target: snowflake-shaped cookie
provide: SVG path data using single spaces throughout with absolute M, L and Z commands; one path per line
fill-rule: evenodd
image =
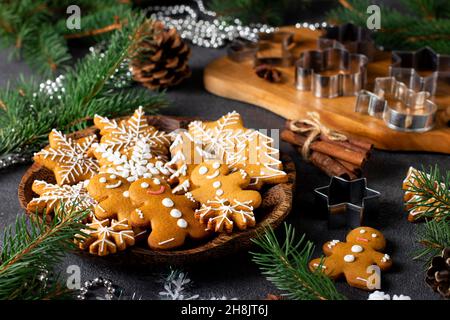
M 129 155 L 122 154 L 118 151 L 114 151 L 111 146 L 101 143 L 94 146 L 94 154 L 97 158 L 101 167 L 99 168 L 100 173 L 109 173 L 118 175 L 125 178 L 131 182 L 135 181 L 141 178 L 158 178 L 167 179 L 173 174 L 174 170 L 165 162 L 166 158 L 161 156 L 155 156 L 152 152 L 150 145 L 141 140 L 137 142 L 135 146 L 130 150 Z
M 32 190 L 40 196 L 38 198 L 34 198 L 27 204 L 27 212 L 47 213 L 48 214 L 53 212 L 58 209 L 59 206 L 63 204 L 66 212 L 71 210 L 80 211 L 88 210 L 92 211 L 97 202 L 89 195 L 86 189 L 86 181 L 71 186 L 67 185 L 61 186 L 44 182 L 46 181 L 35 180 L 32 186 Z
M 76 140 L 76 141 L 64 135 L 60 132 L 53 129 L 49 136 L 49 146 L 34 155 L 34 161 L 46 167 L 54 172 L 57 183 L 61 185 L 66 184 L 74 184 L 80 181 L 88 179 L 98 172 L 98 165 L 96 159 L 90 156 L 90 149 L 93 144 L 97 142 L 96 136 L 92 135 Z
M 287 175 L 282 169 L 282 165 L 279 159 L 279 151 L 274 145 L 274 139 L 260 131 L 244 128 L 241 116 L 234 111 L 222 117 L 218 121 L 208 122 L 195 121 L 190 123 L 189 128 L 189 132 L 195 141 L 202 143 L 205 152 L 215 155 L 216 159 L 220 160 L 227 164 L 232 171 L 243 169 L 250 175 L 251 179 L 250 187 L 254 189 L 258 189 L 265 183 L 279 183 L 287 181 Z
M 85 225 L 90 228 L 81 230 L 88 236 L 87 238 L 81 235 L 76 235 L 75 241 L 83 251 L 89 247 L 89 252 L 96 255 L 103 256 L 125 250 L 126 248 L 135 244 L 135 238 L 133 230 L 129 225 L 126 219 L 119 221 L 106 219 L 102 220 L 98 220 L 95 217 L 92 222 Z
M 196 211 L 196 217 L 201 222 L 207 224 L 207 229 L 219 232 L 225 231 L 229 233 L 233 230 L 234 221 L 237 226 L 240 230 L 255 226 L 255 219 L 252 206 L 250 205 L 252 201 L 241 202 L 234 199 L 232 204 L 226 199 L 217 198 L 214 200 L 208 200 L 206 204 L 202 204 L 201 208 Z
M 139 107 L 130 118 L 118 122 L 98 115 L 95 116 L 94 121 L 95 125 L 99 129 L 102 136 L 101 143 L 111 147 L 114 151 L 118 151 L 123 154 L 127 154 L 138 142 L 142 140 L 150 143 L 154 152 L 160 155 L 167 155 L 170 142 L 170 135 L 164 132 L 158 130 L 154 127 L 149 125 L 142 107 Z

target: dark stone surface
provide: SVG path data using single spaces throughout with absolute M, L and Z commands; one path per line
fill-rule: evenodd
M 375 151 L 365 170 L 365 175 L 368 179 L 368 186 L 382 193 L 380 211 L 380 228 L 390 243 L 386 251 L 394 260 L 395 266 L 391 272 L 384 273 L 382 289 L 391 294 L 402 294 L 409 295 L 414 299 L 434 299 L 439 298 L 425 284 L 423 280 L 424 275 L 422 263 L 411 259 L 418 246 L 416 240 L 417 225 L 407 222 L 405 213 L 402 208 L 402 197 L 401 184 L 409 166 L 419 167 L 437 164 L 443 169 L 449 169 L 449 156 L 435 154 L 387 152 Z M 236 110 L 243 116 L 247 127 L 260 128 L 282 128 L 284 121 L 281 117 L 258 107 L 218 97 L 206 92 L 203 87 L 203 67 L 210 61 L 224 54 L 224 50 L 213 50 L 194 48 L 190 64 L 193 70 L 193 76 L 180 87 L 169 90 L 167 95 L 170 101 L 170 107 L 161 111 L 163 115 L 196 116 L 208 119 L 214 119 L 229 111 Z M 187 268 L 195 285 L 194 291 L 202 297 L 220 296 L 235 297 L 243 299 L 259 299 L 265 297 L 267 293 L 276 292 L 274 288 L 259 272 L 248 253 L 244 252 L 229 258 Z M 333 239 L 345 239 L 346 230 L 328 231 L 326 221 L 317 219 L 317 213 L 313 205 L 313 189 L 328 184 L 329 178 L 313 166 L 301 160 L 289 145 L 281 142 L 281 150 L 292 155 L 296 163 L 298 173 L 297 188 L 293 209 L 288 219 L 295 227 L 298 233 L 304 233 L 320 248 L 325 241 Z M 69 254 L 60 268 L 63 273 L 68 265 L 76 264 L 81 267 L 83 281 L 100 276 L 110 279 L 129 293 L 136 292 L 138 296 L 150 299 L 157 298 L 158 293 L 162 288 L 158 281 L 160 271 L 150 265 L 140 266 L 130 266 L 125 262 L 121 264 L 110 264 L 107 259 L 101 259 L 94 257 L 81 257 L 75 254 Z M 15 217 L 22 214 L 17 197 L 17 187 L 27 166 L 21 166 L 3 171 L 0 177 L 0 229 L 14 221 Z M 29 69 L 22 63 L 8 62 L 6 58 L 8 52 L 0 51 L 0 85 L 4 86 L 7 80 L 14 80 L 21 71 L 29 75 Z M 363 291 L 351 288 L 343 282 L 339 282 L 338 287 L 344 294 L 353 299 L 366 299 L 368 294 Z

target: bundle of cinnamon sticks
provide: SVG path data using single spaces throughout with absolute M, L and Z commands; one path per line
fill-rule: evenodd
M 373 145 L 356 138 L 348 138 L 345 140 L 333 140 L 321 133 L 309 146 L 309 153 L 308 158 L 314 165 L 330 176 L 337 176 L 352 180 L 361 176 L 363 166 L 368 159 L 370 155 Z M 292 120 L 286 121 L 286 128 L 281 131 L 281 139 L 293 145 L 301 153 L 304 145 L 308 138 L 308 133 L 295 132 L 290 129 Z M 296 122 L 296 128 L 300 125 Z

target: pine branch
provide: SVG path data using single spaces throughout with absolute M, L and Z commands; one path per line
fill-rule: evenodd
M 416 252 L 413 259 L 417 259 L 425 261 L 426 266 L 429 266 L 433 257 L 439 255 L 443 249 L 450 246 L 450 221 L 442 220 L 439 221 L 433 220 L 425 222 L 419 231 L 418 241 L 423 247 Z
M 296 241 L 295 231 L 292 226 L 285 224 L 285 229 L 286 237 L 282 244 L 279 243 L 275 235 L 274 231 L 270 228 L 256 239 L 251 240 L 263 250 L 263 252 L 250 252 L 253 256 L 253 261 L 258 264 L 263 274 L 281 290 L 286 291 L 285 296 L 291 299 L 306 300 L 342 300 L 346 298 L 337 291 L 332 280 L 323 274 L 320 267 L 316 271 L 312 272 L 309 270 L 308 263 L 311 259 L 314 248 L 313 243 L 308 241 L 305 244 L 305 235 L 302 236 L 299 241 Z
M 375 42 L 381 46 L 388 50 L 416 50 L 424 46 L 429 46 L 439 53 L 450 54 L 450 2 L 446 0 L 403 0 L 405 9 L 401 11 L 379 4 L 381 11 L 381 29 L 374 33 Z M 332 10 L 327 14 L 329 20 L 334 23 L 343 23 L 352 22 L 365 28 L 368 15 L 366 11 L 371 2 L 367 0 L 347 0 L 339 2 L 343 6 Z
M 407 203 L 412 206 L 408 211 L 424 211 L 417 215 L 417 218 L 442 219 L 450 220 L 450 170 L 446 172 L 446 176 L 442 177 L 439 169 L 436 165 L 435 168 L 430 168 L 430 172 L 427 173 L 423 167 L 421 171 L 415 171 L 411 178 L 417 183 L 411 183 L 408 188 L 409 191 L 416 195 L 416 196 Z
M 148 91 L 136 88 L 132 89 L 121 89 L 111 85 L 111 79 L 131 53 L 140 39 L 136 37 L 138 29 L 144 18 L 130 15 L 128 24 L 113 34 L 107 50 L 99 55 L 90 54 L 81 60 L 75 67 L 68 70 L 64 78 L 59 78 L 54 82 L 48 80 L 45 84 L 38 85 L 35 81 L 21 79 L 15 89 L 8 85 L 5 90 L 0 90 L 0 100 L 4 107 L 0 109 L 0 156 L 11 152 L 27 150 L 35 151 L 45 145 L 48 134 L 54 127 L 67 133 L 85 128 L 96 114 L 111 117 L 115 117 L 128 114 L 142 105 L 148 113 L 155 112 L 156 108 L 165 105 L 164 93 L 149 95 Z
M 26 215 L 17 218 L 15 224 L 8 227 L 4 230 L 3 245 L 1 253 L 0 276 L 0 299 L 13 299 L 30 300 L 64 298 L 70 296 L 69 292 L 57 277 L 45 286 L 39 277 L 44 269 L 51 270 L 69 250 L 75 248 L 73 241 L 74 236 L 79 233 L 83 226 L 81 222 L 88 212 L 72 211 L 65 211 L 64 206 L 60 206 L 51 222 L 47 222 L 45 217 L 28 219 Z

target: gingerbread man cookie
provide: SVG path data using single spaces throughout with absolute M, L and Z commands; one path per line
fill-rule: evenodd
M 325 275 L 335 280 L 343 275 L 346 279 L 347 283 L 351 286 L 366 290 L 375 290 L 370 286 L 369 278 L 373 273 L 368 271 L 368 267 L 372 265 L 377 265 L 381 271 L 388 270 L 392 265 L 392 261 L 389 255 L 381 252 L 386 246 L 386 241 L 382 233 L 375 229 L 368 227 L 359 227 L 351 231 L 346 238 L 346 242 L 341 242 L 338 240 L 334 240 L 327 242 L 323 245 L 323 250 L 326 256 L 323 260 L 322 269 Z M 309 268 L 313 271 L 320 267 L 321 258 L 310 261 Z
M 250 182 L 251 178 L 243 169 L 230 174 L 228 166 L 215 160 L 210 160 L 200 164 L 193 170 L 191 178 L 194 188 L 190 193 L 195 200 L 199 201 L 203 205 L 200 209 L 196 211 L 196 216 L 202 223 L 206 223 L 208 228 L 217 232 L 225 231 L 232 232 L 234 223 L 239 230 L 244 230 L 255 225 L 255 220 L 253 210 L 259 207 L 262 200 L 259 192 L 252 190 L 243 190 Z
M 95 126 L 99 129 L 102 136 L 101 143 L 111 147 L 114 151 L 118 151 L 124 154 L 128 154 L 138 141 L 143 140 L 149 143 L 157 155 L 167 155 L 170 142 L 170 135 L 164 132 L 159 131 L 154 127 L 149 125 L 142 107 L 139 107 L 132 116 L 127 119 L 118 121 L 95 115 L 94 122 Z
M 169 185 L 163 180 L 155 178 L 143 178 L 132 183 L 129 189 L 129 194 L 132 201 L 136 208 L 130 215 L 130 222 L 132 226 L 146 228 L 151 227 L 151 232 L 148 238 L 148 244 L 150 248 L 157 249 L 172 249 L 177 248 L 183 245 L 187 237 L 197 240 L 204 239 L 210 234 L 200 222 L 195 219 L 194 214 L 194 210 L 198 204 L 190 199 L 183 195 L 174 195 Z
M 96 159 L 90 156 L 90 149 L 93 144 L 97 142 L 97 138 L 93 135 L 82 138 L 75 141 L 67 137 L 57 130 L 52 130 L 49 136 L 49 146 L 34 155 L 34 161 L 53 171 L 58 185 L 69 184 L 75 184 L 81 181 L 88 179 L 98 172 L 99 167 Z
M 124 178 L 114 174 L 102 173 L 91 178 L 87 186 L 87 190 L 90 196 L 99 203 L 94 208 L 94 213 L 97 218 L 102 220 L 105 219 L 117 219 L 120 221 L 125 219 L 129 219 L 130 214 L 135 208 L 130 199 L 129 192 L 130 183 Z

